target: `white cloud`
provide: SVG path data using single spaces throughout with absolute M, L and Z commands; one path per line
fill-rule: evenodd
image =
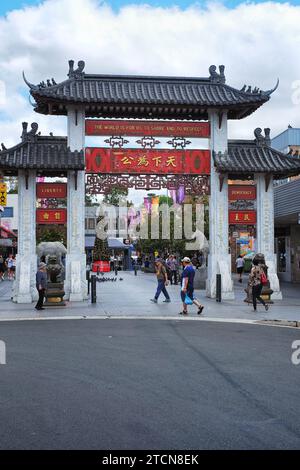
M 21 74 L 23 68 L 29 80 L 35 83 L 53 77 L 58 81 L 65 80 L 68 69 L 67 59 L 85 60 L 87 73 L 102 73 L 207 76 L 209 64 L 225 64 L 227 83 L 239 89 L 245 84 L 270 89 L 280 77 L 280 86 L 269 102 L 248 118 L 237 122 L 229 122 L 230 137 L 251 137 L 254 127 L 271 127 L 273 135 L 281 131 L 289 124 L 300 126 L 299 112 L 300 106 L 292 103 L 292 82 L 300 78 L 299 48 L 300 44 L 300 7 L 272 2 L 260 4 L 245 4 L 231 10 L 215 3 L 210 4 L 206 9 L 199 6 L 191 7 L 183 11 L 177 8 L 156 8 L 143 5 L 134 5 L 123 8 L 117 14 L 108 6 L 93 0 L 48 0 L 39 6 L 13 11 L 5 18 L 0 19 L 0 79 L 6 84 L 6 102 L 0 105 L 0 112 L 5 113 L 0 122 L 0 140 L 10 146 L 19 140 L 22 120 L 39 122 L 42 132 L 66 133 L 66 122 L 64 118 L 47 117 L 35 114 L 26 96 Z

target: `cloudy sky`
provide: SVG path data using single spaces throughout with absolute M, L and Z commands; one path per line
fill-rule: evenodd
M 28 90 L 22 79 L 22 69 L 30 82 L 37 83 L 53 76 L 57 82 L 66 79 L 69 59 L 86 61 L 86 73 L 141 74 L 195 76 L 208 76 L 208 67 L 212 64 L 224 64 L 227 83 L 239 89 L 245 84 L 267 89 L 274 87 L 278 76 L 281 84 L 269 103 L 244 120 L 229 123 L 229 137 L 252 137 L 254 127 L 271 127 L 273 136 L 285 129 L 288 124 L 300 128 L 300 106 L 297 99 L 292 99 L 293 93 L 298 97 L 294 87 L 300 88 L 300 1 L 245 2 L 236 0 L 214 2 L 182 0 L 161 0 L 140 2 L 133 0 L 48 0 L 43 2 L 36 0 L 0 0 L 0 141 L 9 146 L 19 141 L 22 121 L 37 121 L 43 134 L 50 131 L 60 134 L 66 134 L 66 118 L 40 116 L 34 112 L 28 98 Z

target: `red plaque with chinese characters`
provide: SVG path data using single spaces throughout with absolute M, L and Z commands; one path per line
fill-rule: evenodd
M 252 210 L 248 210 L 250 211 L 229 211 L 229 224 L 238 224 L 251 225 L 256 223 L 256 211 Z
M 67 184 L 65 183 L 37 183 L 36 188 L 37 198 L 63 198 L 67 197 Z
M 85 131 L 87 136 L 106 136 L 110 135 L 121 136 L 146 136 L 171 137 L 173 136 L 180 137 L 210 138 L 210 122 L 179 122 L 169 121 L 165 122 L 159 121 L 111 120 L 96 120 L 88 119 L 85 123 Z
M 118 149 L 113 149 L 88 147 L 85 152 L 86 160 L 86 173 L 135 174 L 173 174 L 210 175 L 210 150 L 171 150 Z
M 67 210 L 65 209 L 37 209 L 36 214 L 36 223 L 39 224 L 63 224 L 67 223 Z
M 228 185 L 228 198 L 230 201 L 243 200 L 255 200 L 256 198 L 256 186 L 250 185 Z

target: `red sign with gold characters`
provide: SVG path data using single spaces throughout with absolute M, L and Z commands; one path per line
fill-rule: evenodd
M 36 214 L 36 222 L 39 224 L 63 224 L 67 223 L 67 210 L 65 209 L 37 209 Z
M 244 200 L 255 200 L 256 198 L 256 186 L 250 185 L 228 185 L 228 197 L 229 201 Z
M 37 183 L 36 188 L 37 186 L 36 194 L 37 192 L 37 198 L 63 198 L 67 197 L 67 184 L 65 183 Z
M 210 175 L 210 150 L 178 150 L 122 149 L 112 149 L 88 147 L 85 152 L 86 160 L 86 173 L 92 173 L 141 174 L 193 174 Z
M 200 122 L 196 123 L 192 122 L 175 122 L 171 121 L 163 122 L 159 121 L 111 120 L 97 120 L 87 119 L 85 122 L 85 131 L 87 136 L 106 136 L 110 135 L 119 136 L 148 136 L 169 137 L 173 136 L 180 137 L 210 138 L 210 122 Z
M 256 223 L 256 211 L 252 210 L 247 211 L 247 210 L 243 211 L 229 211 L 229 224 L 238 224 L 251 225 Z

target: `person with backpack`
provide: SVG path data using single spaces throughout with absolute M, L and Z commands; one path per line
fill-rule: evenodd
M 249 285 L 252 289 L 252 296 L 253 308 L 255 312 L 257 309 L 257 300 L 264 306 L 266 311 L 268 311 L 269 307 L 261 297 L 261 293 L 264 285 L 267 284 L 266 267 L 265 265 L 260 264 L 258 260 L 254 258 L 253 261 L 253 266 L 249 275 Z

